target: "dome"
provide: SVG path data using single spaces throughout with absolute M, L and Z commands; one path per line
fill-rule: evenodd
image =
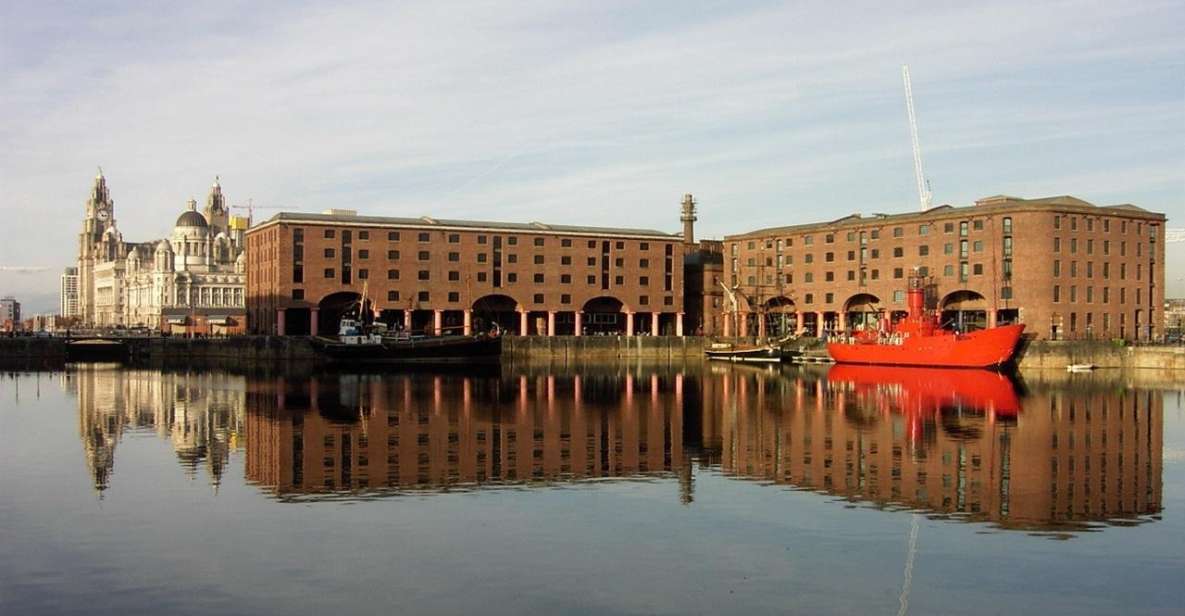
M 208 228 L 208 223 L 203 215 L 193 210 L 189 210 L 181 214 L 178 218 L 175 224 L 176 227 L 189 227 Z
M 156 251 L 158 253 L 172 253 L 172 247 L 168 241 L 163 240 L 157 244 Z

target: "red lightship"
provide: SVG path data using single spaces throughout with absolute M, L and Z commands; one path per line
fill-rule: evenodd
M 908 297 L 908 315 L 895 324 L 882 317 L 877 329 L 858 332 L 829 342 L 826 347 L 831 358 L 840 363 L 972 368 L 996 367 L 1009 361 L 1013 355 L 1024 328 L 1023 324 L 1006 325 L 964 333 L 941 328 L 937 312 L 925 309 L 925 290 L 922 276 L 912 275 L 909 280 Z

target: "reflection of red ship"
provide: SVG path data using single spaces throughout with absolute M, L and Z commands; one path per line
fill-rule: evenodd
M 964 333 L 942 329 L 936 312 L 925 309 L 925 292 L 923 278 L 914 274 L 909 280 L 908 299 L 908 316 L 895 323 L 883 316 L 876 329 L 861 331 L 837 341 L 828 342 L 827 348 L 831 358 L 840 363 L 975 368 L 998 366 L 1007 362 L 1011 359 L 1024 328 L 1022 324 L 1007 325 Z
M 1012 381 L 1006 376 L 992 371 L 973 369 L 947 369 L 880 366 L 862 366 L 838 364 L 831 367 L 828 373 L 828 381 L 834 384 L 851 384 L 858 395 L 867 393 L 881 395 L 894 407 L 902 412 L 922 414 L 955 408 L 992 415 L 1017 415 L 1020 405 Z

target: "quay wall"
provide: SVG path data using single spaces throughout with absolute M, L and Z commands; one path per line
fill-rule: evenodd
M 1068 341 L 1033 341 L 1023 346 L 1017 354 L 1017 366 L 1022 369 L 1063 369 L 1072 364 L 1092 364 L 1100 368 L 1145 369 L 1185 371 L 1185 346 L 1120 346 L 1104 342 Z

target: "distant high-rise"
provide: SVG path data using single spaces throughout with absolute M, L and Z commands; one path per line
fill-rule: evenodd
M 21 304 L 12 297 L 0 298 L 0 331 L 20 329 L 21 319 Z
M 79 316 L 79 299 L 78 294 L 79 284 L 78 267 L 67 267 L 61 276 L 60 303 L 60 307 L 59 311 L 61 316 L 69 318 Z

